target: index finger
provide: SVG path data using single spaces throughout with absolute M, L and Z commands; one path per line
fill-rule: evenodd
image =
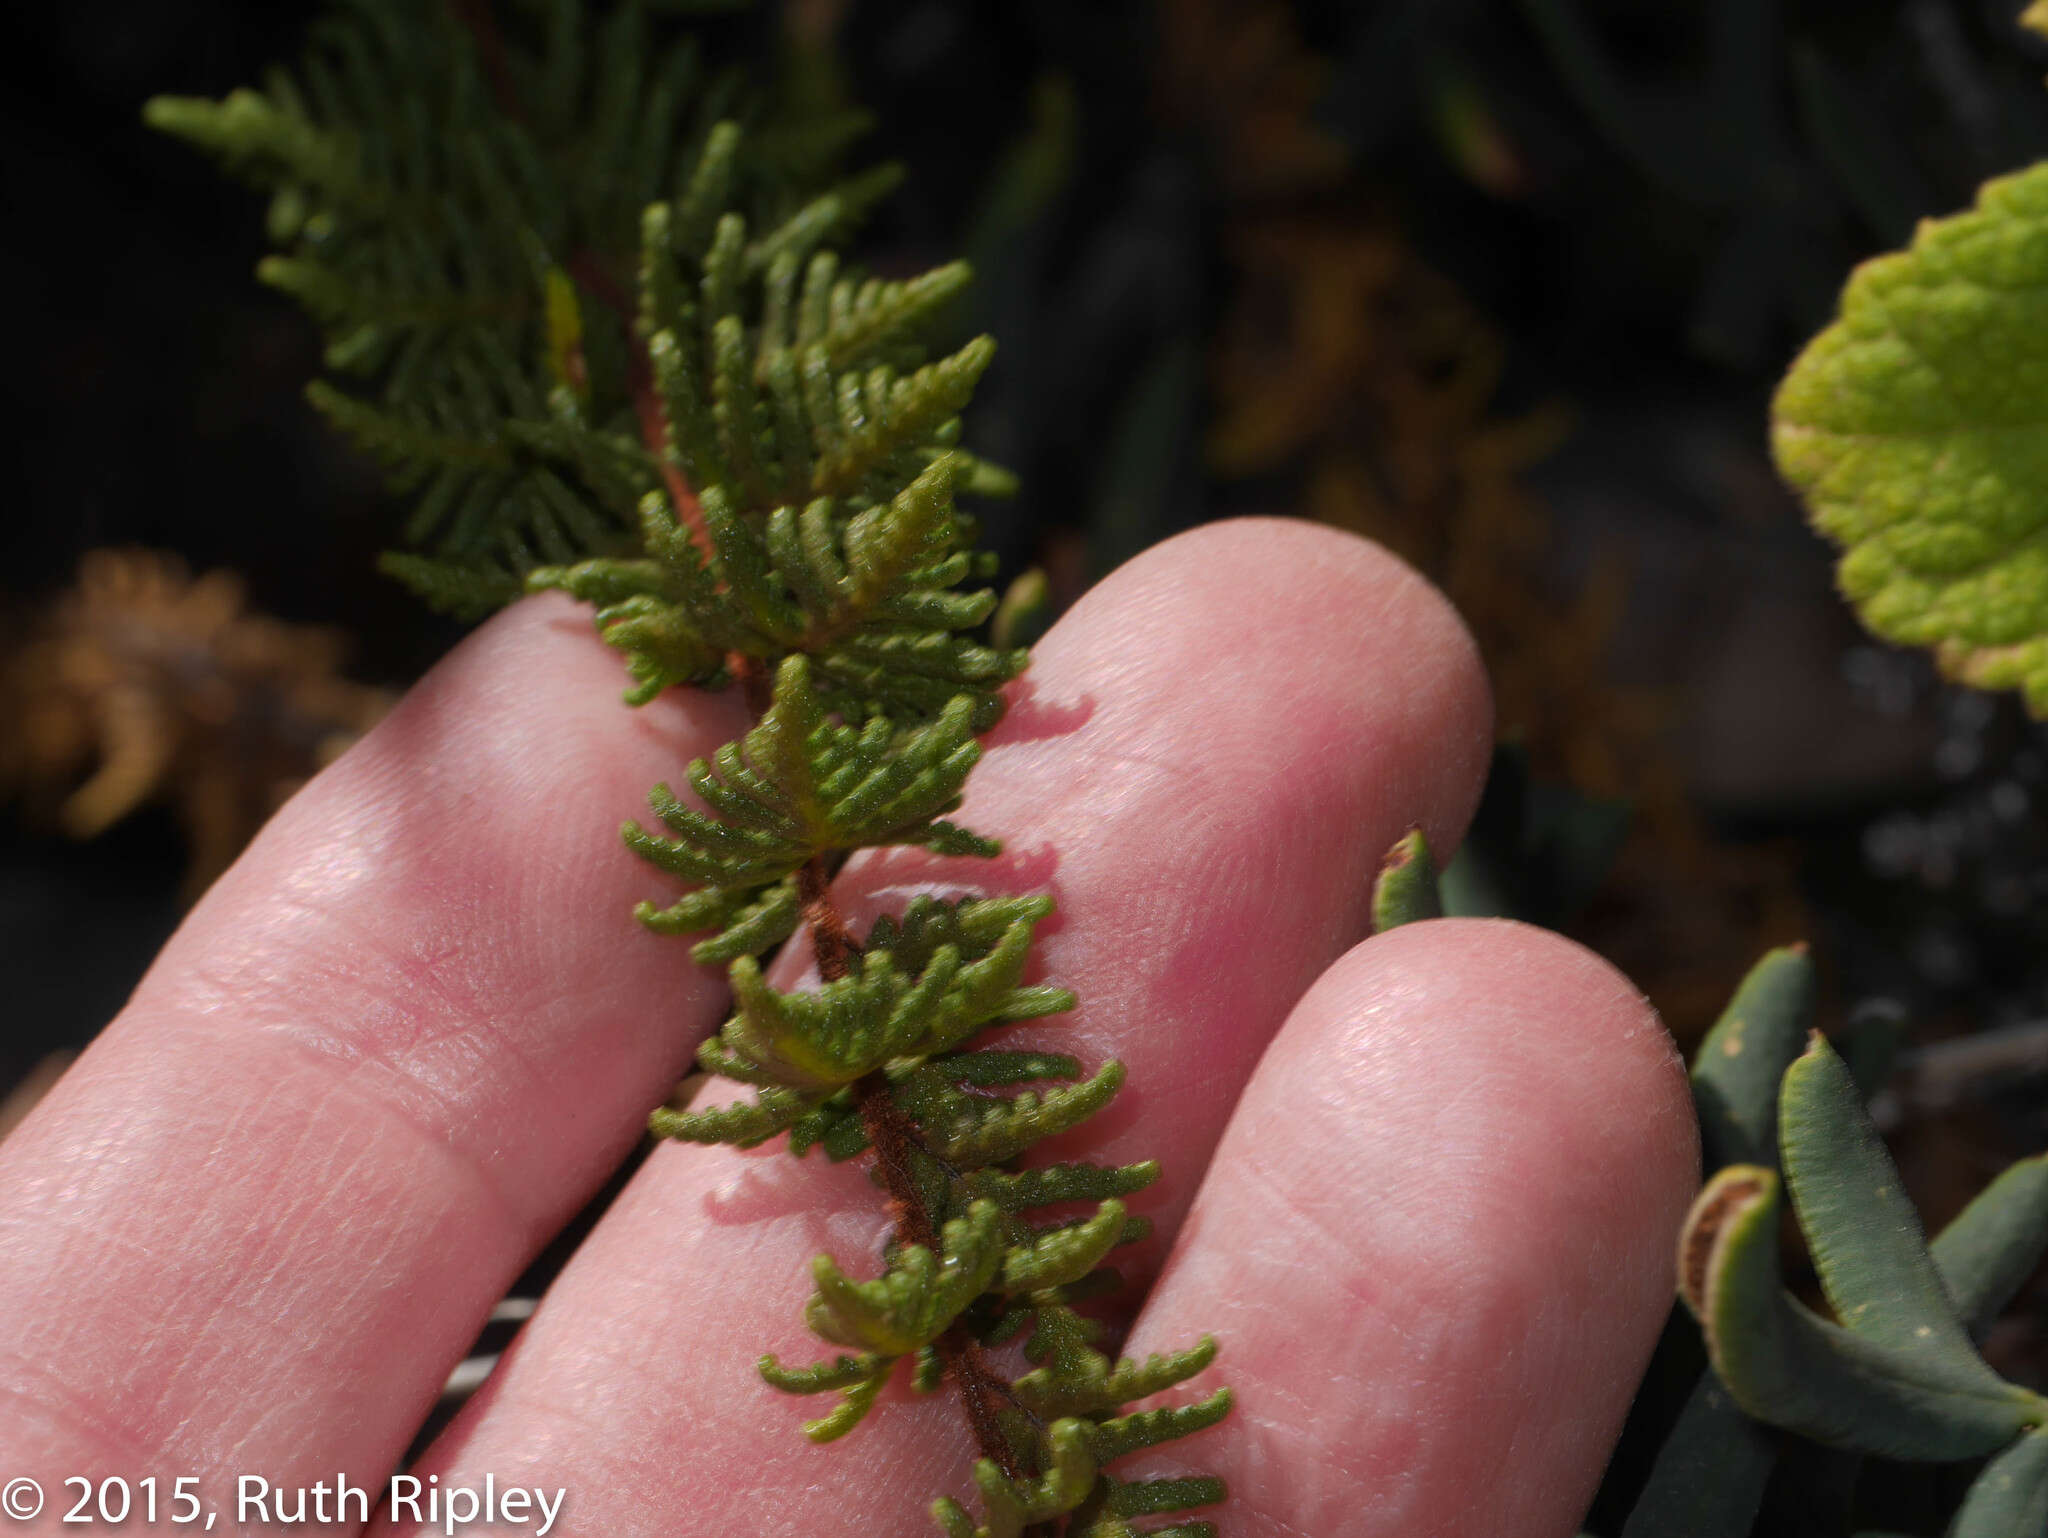
M 659 882 L 618 845 L 618 822 L 658 779 L 737 732 L 737 702 L 696 693 L 630 712 L 619 705 L 620 670 L 577 609 L 552 597 L 523 602 L 456 649 L 373 733 L 291 802 L 189 917 L 120 1016 L 0 1150 L 0 1438 L 9 1477 L 126 1474 L 195 1475 L 213 1500 L 245 1472 L 288 1487 L 347 1471 L 358 1485 L 382 1481 L 503 1288 L 627 1151 L 723 999 L 717 979 L 626 916 Z

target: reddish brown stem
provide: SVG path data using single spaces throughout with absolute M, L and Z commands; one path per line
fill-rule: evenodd
M 502 35 L 499 30 L 489 0 L 449 0 L 451 10 L 470 33 L 494 99 L 500 110 L 515 121 L 524 121 L 523 105 L 518 96 Z
M 668 454 L 665 418 L 645 346 L 635 332 L 636 310 L 627 292 L 611 277 L 593 251 L 583 248 L 569 254 L 564 266 L 577 283 L 614 313 L 625 327 L 627 346 L 627 386 L 639 424 L 643 444 L 659 466 L 676 511 L 708 560 L 712 552 L 700 502 Z M 497 105 L 509 118 L 524 122 L 523 106 L 518 96 L 502 34 L 488 0 L 449 0 L 450 8 L 470 34 Z
M 626 381 L 644 445 L 660 469 L 679 518 L 688 529 L 708 563 L 713 552 L 701 505 L 669 453 L 666 419 L 646 347 L 637 334 L 633 302 L 591 250 L 581 248 L 568 256 L 565 268 L 577 284 L 611 310 L 626 330 Z
M 751 717 L 757 720 L 767 712 L 772 703 L 771 683 L 761 660 L 747 653 L 733 652 L 727 655 L 727 669 L 732 680 L 738 685 Z
M 917 1191 L 910 1156 L 917 1141 L 915 1129 L 892 1099 L 885 1076 L 871 1073 L 856 1085 L 860 1115 L 875 1156 L 875 1166 L 890 1197 L 890 1205 L 899 1238 L 938 1255 L 941 1242 Z M 990 1362 L 982 1345 L 957 1325 L 940 1336 L 935 1345 L 961 1395 L 962 1403 L 980 1454 L 995 1461 L 1012 1479 L 1022 1479 L 1025 1473 L 1000 1422 L 1000 1410 L 1015 1400 L 1008 1384 Z
M 851 957 L 858 953 L 859 947 L 844 919 L 830 899 L 829 873 L 821 855 L 807 862 L 797 873 L 798 893 L 803 917 L 811 931 L 814 955 L 821 978 L 827 982 L 839 980 L 849 975 Z

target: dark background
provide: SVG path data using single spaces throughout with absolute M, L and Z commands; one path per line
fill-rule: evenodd
M 1129 553 L 1200 520 L 1254 510 L 1317 515 L 1381 537 L 1447 586 L 1488 651 L 1511 740 L 1477 839 L 1498 905 L 1569 930 L 1626 966 L 1690 1041 L 1763 946 L 1809 937 L 1826 978 L 1826 1021 L 1898 1018 L 1914 1051 L 1990 1030 L 2017 1030 L 2009 1060 L 1954 1106 L 1894 1106 L 1907 1173 L 1937 1221 L 2004 1162 L 2048 1137 L 2032 1024 L 2048 1016 L 2043 736 L 2007 701 L 1946 688 L 1923 659 L 1871 643 L 1831 591 L 1830 560 L 1768 464 L 1768 394 L 1855 261 L 1905 240 L 1915 218 L 1965 206 L 1980 179 L 2048 154 L 2048 46 L 2013 25 L 2017 4 L 1942 0 L 1529 0 L 976 5 L 960 0 L 813 1 L 718 24 L 722 48 L 771 56 L 791 32 L 816 40 L 878 122 L 865 150 L 909 168 L 863 251 L 885 273 L 969 253 L 981 274 L 971 319 L 1003 344 L 969 427 L 975 445 L 1024 474 L 1023 496 L 988 516 L 1010 571 L 1042 563 L 1062 600 Z M 304 15 L 276 4 L 132 0 L 15 12 L 0 28 L 0 148 L 10 232 L 0 241 L 11 474 L 0 574 L 1 657 L 21 657 L 87 549 L 141 544 L 242 573 L 257 609 L 347 633 L 353 678 L 401 689 L 457 635 L 374 571 L 400 508 L 300 398 L 319 358 L 312 324 L 249 276 L 264 248 L 260 201 L 139 121 L 152 93 L 220 95 L 295 53 Z M 49 814 L 67 786 L 13 783 L 0 840 L 0 1089 L 91 1034 L 119 1005 L 183 909 L 189 846 L 171 795 L 85 843 L 64 837 Z

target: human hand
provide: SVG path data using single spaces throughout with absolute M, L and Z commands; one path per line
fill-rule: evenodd
M 1095 1160 L 1161 1159 L 1165 1176 L 1135 1202 L 1160 1228 L 1128 1265 L 1132 1354 L 1218 1335 L 1222 1357 L 1190 1390 L 1232 1383 L 1239 1407 L 1221 1428 L 1153 1453 L 1153 1465 L 1224 1475 L 1223 1538 L 1573 1533 L 1671 1300 L 1672 1240 L 1698 1171 L 1685 1076 L 1650 1007 L 1607 965 L 1554 934 L 1507 923 L 1443 920 L 1362 942 L 1378 858 L 1411 825 L 1447 851 L 1472 810 L 1486 766 L 1490 704 L 1472 644 L 1439 596 L 1378 549 L 1316 526 L 1253 520 L 1173 539 L 1112 575 L 1052 630 L 971 784 L 962 822 L 1006 841 L 994 865 L 891 851 L 858 858 L 837 885 L 853 910 L 926 879 L 1056 896 L 1035 953 L 1081 1007 L 1031 1032 L 1092 1064 L 1116 1055 L 1132 1070 L 1119 1102 L 1077 1134 Z M 637 713 L 619 706 L 620 668 L 565 599 L 525 601 L 458 648 L 365 740 L 291 802 L 192 913 L 116 1021 L 0 1150 L 0 1482 L 33 1476 L 49 1499 L 20 1533 L 64 1530 L 65 1476 L 158 1478 L 162 1511 L 182 1475 L 233 1533 L 239 1475 L 291 1493 L 345 1476 L 374 1506 L 445 1378 L 509 1283 L 616 1166 L 722 1012 L 722 980 L 626 916 L 661 880 L 617 846 L 616 825 L 653 784 L 744 728 L 732 697 L 674 693 Z M 860 1170 L 770 1147 L 659 1147 L 564 1272 L 496 1372 L 412 1473 L 443 1488 L 566 1491 L 549 1535 L 921 1534 L 935 1493 L 964 1493 L 972 1447 L 949 1392 L 884 1406 L 842 1445 L 812 1447 L 796 1428 L 815 1408 L 760 1383 L 756 1355 L 815 1356 L 800 1315 L 813 1253 L 871 1258 L 886 1217 Z

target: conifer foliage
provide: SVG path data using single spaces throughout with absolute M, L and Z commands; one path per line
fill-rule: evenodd
M 260 276 L 301 300 L 327 331 L 329 367 L 353 388 L 315 384 L 313 401 L 418 494 L 406 552 L 387 558 L 392 571 L 442 607 L 478 613 L 524 589 L 559 588 L 593 605 L 599 634 L 624 655 L 632 705 L 673 686 L 742 687 L 758 718 L 747 733 L 650 795 L 656 828 L 627 824 L 626 844 L 687 889 L 637 916 L 730 972 L 734 1011 L 698 1062 L 750 1092 L 730 1105 L 654 1113 L 658 1136 L 867 1160 L 896 1220 L 879 1277 L 862 1281 L 820 1255 L 805 1318 L 836 1355 L 811 1365 L 759 1364 L 774 1389 L 837 1398 L 804 1432 L 821 1443 L 852 1432 L 899 1370 L 916 1390 L 956 1392 L 978 1443 L 978 1516 L 948 1495 L 932 1508 L 948 1538 L 1198 1538 L 1212 1523 L 1135 1524 L 1222 1500 L 1213 1477 L 1120 1481 L 1107 1464 L 1221 1420 L 1230 1392 L 1159 1408 L 1129 1408 L 1207 1368 L 1216 1342 L 1142 1360 L 1116 1357 L 1086 1304 L 1119 1286 L 1110 1253 L 1149 1232 L 1125 1202 L 1159 1176 L 1157 1164 L 1024 1163 L 1034 1143 L 1078 1125 L 1117 1095 L 1124 1067 L 1001 1045 L 1003 1027 L 1072 1009 L 1066 990 L 1023 980 L 1045 897 L 918 900 L 855 935 L 832 904 L 830 878 L 852 851 L 891 844 L 986 856 L 999 846 L 948 821 L 1026 653 L 977 638 L 997 603 L 960 494 L 1003 494 L 1010 477 L 961 449 L 959 416 L 994 351 L 986 337 L 930 360 L 925 341 L 969 276 L 959 263 L 896 283 L 861 275 L 833 247 L 894 173 L 827 177 L 858 116 L 753 90 L 664 32 L 656 4 L 625 0 L 592 29 L 579 0 L 434 4 L 348 0 L 321 22 L 302 68 L 217 102 L 160 98 L 147 115 L 270 191 L 274 255 Z M 791 992 L 769 984 L 762 960 L 806 925 L 819 981 Z

